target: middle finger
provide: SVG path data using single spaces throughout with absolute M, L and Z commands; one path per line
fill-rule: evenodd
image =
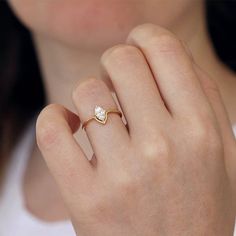
M 155 127 L 163 128 L 166 121 L 171 117 L 165 105 L 147 62 L 141 51 L 137 47 L 126 45 L 118 45 L 106 51 L 102 58 L 102 64 L 108 76 L 109 76 L 116 91 L 118 99 L 124 113 L 129 126 L 129 130 L 131 138 L 136 139 L 146 139 L 145 134 L 149 139 L 152 135 L 157 136 Z

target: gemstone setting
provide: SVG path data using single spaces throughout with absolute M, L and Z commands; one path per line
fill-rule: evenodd
M 101 123 L 105 124 L 107 119 L 107 114 L 106 110 L 99 106 L 96 106 L 95 109 L 95 117 L 97 120 L 98 121 Z

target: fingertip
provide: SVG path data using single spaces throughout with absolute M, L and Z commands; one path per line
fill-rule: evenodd
M 39 147 L 44 146 L 44 147 L 56 142 L 56 141 L 60 136 L 61 127 L 66 127 L 71 130 L 69 131 L 73 134 L 77 131 L 80 125 L 80 120 L 78 116 L 77 115 L 66 108 L 59 104 L 49 104 L 41 111 L 37 118 L 36 125 L 36 140 Z M 59 124 L 63 124 L 63 126 L 61 125 Z

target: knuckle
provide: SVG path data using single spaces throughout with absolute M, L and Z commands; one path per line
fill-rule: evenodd
M 207 129 L 206 131 L 205 127 L 202 122 L 196 122 L 192 125 L 194 126 L 191 128 L 192 133 L 191 131 L 192 140 L 197 144 L 198 143 L 201 145 L 206 142 L 205 141 L 205 140 L 207 136 Z
M 125 60 L 129 59 L 141 54 L 140 50 L 136 47 L 131 45 L 118 45 L 109 49 L 102 55 L 101 60 L 103 65 L 106 66 L 113 62 L 114 63 L 117 65 L 117 63 L 121 63 Z
M 132 29 L 128 36 L 128 38 L 132 38 L 135 39 L 137 37 L 144 36 L 148 34 L 148 35 L 153 34 L 155 34 L 158 27 L 158 26 L 155 25 L 150 23 L 144 23 L 146 24 L 142 24 L 137 26 Z
M 162 33 L 164 34 L 153 36 L 153 37 L 149 39 L 148 43 L 152 46 L 155 46 L 157 49 L 159 53 L 170 53 L 177 52 L 183 49 L 183 46 L 181 41 L 173 35 L 169 33 Z
M 92 94 L 97 94 L 97 92 L 100 86 L 102 86 L 102 83 L 104 83 L 100 80 L 92 77 L 84 80 L 77 85 L 72 92 L 72 97 L 74 101 L 79 100 L 85 97 L 92 96 L 94 95 Z
M 61 110 L 64 108 L 59 104 L 58 104 L 52 103 L 54 104 L 50 104 L 43 108 L 44 109 L 40 112 L 39 117 L 41 117 L 45 115 L 50 115 L 50 114 Z
M 142 155 L 145 156 L 145 159 L 152 162 L 158 162 L 158 163 L 163 160 L 166 161 L 170 158 L 170 145 L 166 139 L 158 139 L 158 140 L 146 143 L 144 143 L 141 145 L 142 151 Z
M 47 120 L 49 121 L 44 120 L 46 121 L 37 126 L 36 136 L 37 140 L 37 143 L 41 148 L 45 147 L 43 148 L 49 147 L 56 143 L 59 137 L 59 130 L 55 123 L 52 121 Z
M 130 176 L 127 174 L 120 174 L 119 177 L 116 178 L 114 186 L 118 193 L 122 193 L 133 194 L 135 192 L 136 186 L 135 179 Z
M 188 140 L 192 140 L 194 147 L 198 149 L 203 150 L 207 149 L 212 150 L 219 150 L 221 147 L 222 146 L 221 141 L 219 134 L 216 129 L 211 122 L 206 122 L 201 121 L 203 122 L 195 122 L 194 127 L 192 127 L 192 138 Z
M 144 45 L 155 46 L 159 53 L 160 52 L 164 52 L 162 53 L 169 52 L 174 52 L 185 49 L 183 42 L 176 37 L 173 33 L 159 26 L 152 24 L 149 23 L 147 24 L 140 25 L 134 28 L 130 33 L 127 39 L 131 39 L 135 41 L 142 41 L 143 43 L 144 48 L 146 46 Z

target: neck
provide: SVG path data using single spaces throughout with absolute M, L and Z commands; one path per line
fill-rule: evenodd
M 48 38 L 41 37 L 41 35 L 34 35 L 34 39 L 38 53 L 42 73 L 47 96 L 48 103 L 59 103 L 65 106 L 73 111 L 74 109 L 71 99 L 71 92 L 78 80 L 93 76 L 100 77 L 99 59 L 103 52 L 97 51 L 85 51 L 68 47 L 68 46 L 56 41 L 49 40 Z

